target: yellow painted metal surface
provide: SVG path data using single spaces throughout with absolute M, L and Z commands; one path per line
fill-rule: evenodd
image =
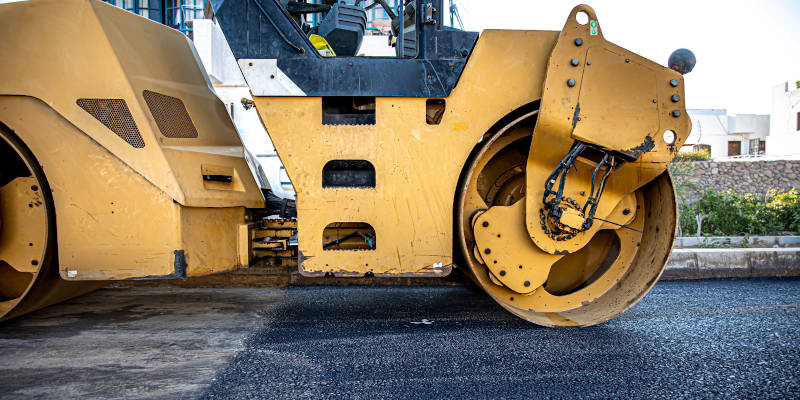
M 42 262 L 46 241 L 47 224 L 46 217 L 46 212 L 43 206 L 43 201 L 38 183 L 34 177 L 19 177 L 0 188 L 0 261 L 12 266 L 19 272 L 34 273 L 39 269 L 38 265 Z
M 0 55 L 4 59 L 0 74 L 0 95 L 23 95 L 40 99 L 64 118 L 156 187 L 181 204 L 190 207 L 263 207 L 262 197 L 243 157 L 242 144 L 224 106 L 214 93 L 191 42 L 180 32 L 97 0 L 40 0 L 0 5 Z M 112 132 L 99 121 L 75 103 L 80 99 L 123 99 L 145 144 L 143 148 L 134 148 Z M 143 96 L 145 90 L 181 99 L 198 133 L 198 138 L 167 137 L 160 130 Z M 203 162 L 234 169 L 241 180 L 239 190 L 206 190 L 201 172 Z
M 0 5 L 0 55 L 4 61 L 0 73 L 0 120 L 26 143 L 42 166 L 52 187 L 56 212 L 59 270 L 62 278 L 72 280 L 97 280 L 191 276 L 231 270 L 249 262 L 242 254 L 238 225 L 245 223 L 245 207 L 264 207 L 263 197 L 244 158 L 243 146 L 224 106 L 215 95 L 190 41 L 182 33 L 96 0 L 43 0 Z M 216 182 L 203 179 L 208 174 L 231 176 L 231 182 Z M 190 136 L 170 127 L 188 123 L 194 126 Z
M 472 228 L 475 237 L 476 247 L 474 253 L 480 254 L 480 262 L 485 265 L 492 274 L 492 280 L 520 294 L 530 294 L 537 290 L 541 299 L 543 291 L 541 287 L 546 282 L 550 283 L 552 276 L 551 268 L 557 263 L 570 265 L 575 263 L 575 259 L 563 260 L 564 254 L 551 254 L 542 250 L 531 241 L 524 223 L 525 217 L 525 202 L 521 200 L 509 206 L 492 206 L 487 211 L 476 214 Z M 598 223 L 598 229 L 617 229 L 621 224 L 637 230 L 642 228 L 628 225 L 637 214 L 631 211 L 636 209 L 636 195 L 630 194 L 617 204 L 617 208 L 608 217 L 610 222 Z M 626 246 L 621 249 L 621 253 L 616 262 L 621 266 L 628 266 L 624 261 L 629 259 L 637 250 L 636 246 Z M 552 306 L 560 302 L 553 297 L 535 304 L 536 309 L 546 308 L 547 303 Z M 581 260 L 580 264 L 599 263 L 603 258 L 590 258 Z M 630 230 L 622 229 L 620 234 L 625 237 L 631 237 Z M 575 279 L 581 278 L 579 273 Z
M 499 118 L 540 97 L 547 60 L 558 32 L 486 30 L 480 37 L 457 86 L 446 100 L 445 110 L 438 126 L 426 123 L 426 98 L 376 98 L 376 124 L 354 126 L 322 125 L 321 99 L 313 97 L 254 97 L 258 111 L 288 172 L 297 193 L 299 247 L 302 273 L 309 275 L 335 274 L 339 276 L 359 276 L 372 271 L 376 276 L 387 275 L 440 276 L 450 272 L 453 256 L 453 202 L 460 173 L 472 148 Z M 367 189 L 343 188 L 322 188 L 322 170 L 326 162 L 337 159 L 370 161 L 376 169 L 376 187 Z M 366 222 L 376 230 L 377 244 L 373 251 L 323 251 L 323 229 L 333 222 Z
M 524 201 L 519 201 L 512 205 L 505 207 L 492 207 L 478 216 L 473 225 L 477 253 L 482 253 L 481 260 L 492 274 L 494 280 L 515 292 L 523 294 L 530 293 L 544 284 L 547 279 L 551 265 L 560 259 L 564 255 L 554 255 L 541 251 L 530 239 L 524 224 Z
M 545 180 L 569 151 L 575 140 L 593 144 L 607 150 L 624 151 L 638 149 L 638 160 L 624 164 L 611 174 L 595 215 L 605 220 L 624 197 L 662 174 L 689 134 L 690 124 L 683 105 L 683 80 L 680 74 L 604 40 L 595 11 L 583 4 L 573 9 L 549 59 L 540 112 L 533 138 L 527 169 L 526 224 L 531 237 L 539 248 L 549 253 L 574 252 L 584 247 L 602 227 L 599 223 L 567 240 L 558 241 L 550 235 L 541 217 L 545 211 L 542 203 Z M 577 168 L 567 175 L 564 196 L 582 206 L 590 192 L 591 175 L 597 162 L 578 157 Z M 670 145 L 663 140 L 663 132 L 667 130 L 675 131 L 676 141 Z M 576 19 L 577 13 L 587 13 L 589 22 L 582 26 Z M 677 93 L 681 100 L 674 103 L 669 97 Z M 672 115 L 673 109 L 680 114 L 676 117 Z
M 39 100 L 20 96 L 0 96 L 0 119 L 24 140 L 34 153 L 43 168 L 52 188 L 55 205 L 61 275 L 66 279 L 86 279 L 97 280 L 168 276 L 176 274 L 176 251 L 182 251 L 188 268 L 186 274 L 190 276 L 224 271 L 239 267 L 237 224 L 244 222 L 244 207 L 239 206 L 218 208 L 184 207 L 133 170 Z
M 671 179 L 664 169 L 690 131 L 682 100 L 672 102 L 670 95 L 683 93 L 681 76 L 604 40 L 592 8 L 578 6 L 561 32 L 487 30 L 480 36 L 456 88 L 448 98 L 429 104 L 425 98 L 376 97 L 374 125 L 325 125 L 320 97 L 255 97 L 254 102 L 297 191 L 299 266 L 303 275 L 443 276 L 453 268 L 454 234 L 472 278 L 506 309 L 534 323 L 551 326 L 584 326 L 602 322 L 626 310 L 650 289 L 663 269 L 675 231 L 676 207 Z M 44 261 L 41 268 L 0 268 L 0 320 L 91 289 L 65 280 L 151 279 L 209 274 L 233 269 L 258 256 L 293 257 L 294 221 L 253 221 L 248 209 L 265 205 L 243 156 L 241 143 L 223 105 L 214 94 L 192 46 L 182 34 L 95 0 L 43 0 L 0 5 L 0 57 L 0 120 L 31 149 L 52 188 L 52 210 L 46 217 L 9 208 L 25 203 L 7 199 L 36 199 L 24 179 L 0 191 L 0 222 L 16 237 L 0 243 L 0 256 L 17 263 L 38 251 Z M 595 216 L 605 219 L 582 231 L 585 215 L 575 207 L 555 222 L 542 219 L 543 183 L 577 139 L 605 150 L 636 155 L 611 175 Z M 375 168 L 375 186 L 366 188 L 323 188 L 323 167 L 332 160 L 366 160 Z M 565 186 L 566 202 L 585 203 L 596 159 L 579 156 Z M 21 250 L 20 239 L 38 236 L 48 244 Z M 497 128 L 498 121 L 523 109 L 528 113 Z M 574 23 L 577 12 L 587 12 L 590 24 Z M 664 143 L 663 130 L 674 131 L 676 143 Z M 188 129 L 170 129 L 176 121 L 193 125 Z M 567 239 L 551 234 L 555 228 L 571 233 Z M 19 218 L 26 216 L 34 223 L 20 228 Z
M 237 227 L 237 248 L 238 264 L 244 266 L 249 265 L 252 258 L 251 250 L 252 238 L 252 224 L 239 224 Z
M 605 41 L 593 10 L 586 5 L 575 7 L 551 54 L 539 110 L 509 124 L 488 138 L 465 171 L 465 182 L 456 204 L 459 240 L 472 278 L 506 309 L 530 321 L 546 326 L 585 326 L 603 322 L 626 310 L 646 293 L 663 270 L 675 230 L 676 212 L 674 192 L 666 167 L 690 131 L 683 104 L 670 98 L 674 94 L 683 95 L 681 75 Z M 591 226 L 586 225 L 588 204 L 601 180 L 595 180 L 601 160 L 625 160 L 611 171 Z M 555 197 L 545 186 L 565 182 L 562 200 L 557 205 L 561 215 L 553 216 L 543 203 Z M 578 142 L 595 146 L 571 161 L 562 161 Z M 665 130 L 673 131 L 677 140 L 669 144 L 662 138 Z M 583 26 L 575 20 L 578 13 L 587 13 L 588 23 Z M 566 166 L 563 175 L 550 177 L 559 165 Z M 527 154 L 519 149 L 528 146 Z
M 314 45 L 315 49 L 319 52 L 320 55 L 328 57 L 334 57 L 336 56 L 335 52 L 324 37 L 312 33 L 309 37 L 310 42 Z
M 621 313 L 641 299 L 657 280 L 663 270 L 674 238 L 677 215 L 676 200 L 670 177 L 666 172 L 632 194 L 624 198 L 609 220 L 626 228 L 610 223 L 602 223 L 599 231 L 582 249 L 573 253 L 554 255 L 538 250 L 537 263 L 532 269 L 506 260 L 532 259 L 533 242 L 507 234 L 510 229 L 525 230 L 524 214 L 512 215 L 509 211 L 519 208 L 523 210 L 521 197 L 497 195 L 502 192 L 490 188 L 511 186 L 524 190 L 524 179 L 521 184 L 518 176 L 524 176 L 528 155 L 517 150 L 531 141 L 534 112 L 527 117 L 510 123 L 508 130 L 502 129 L 486 140 L 467 168 L 464 185 L 456 202 L 458 240 L 467 265 L 466 272 L 503 307 L 522 318 L 540 325 L 551 326 L 587 326 L 601 323 Z M 508 237 L 516 243 L 504 243 L 496 258 L 494 249 L 487 255 L 483 243 L 495 244 L 486 233 Z M 480 217 L 497 209 L 498 221 L 489 220 L 489 226 L 483 228 Z M 546 273 L 546 283 L 531 290 L 536 280 Z M 526 280 L 531 282 L 530 286 L 523 285 Z M 482 232 L 493 227 L 498 230 Z M 471 215 L 487 210 L 476 217 Z M 512 250 L 514 245 L 523 250 Z
M 99 287 L 96 283 L 68 282 L 60 279 L 57 266 L 56 253 L 54 211 L 51 190 L 40 167 L 25 144 L 0 124 L 0 149 L 5 158 L 0 166 L 0 254 L 0 321 L 15 317 L 51 304 L 77 296 Z

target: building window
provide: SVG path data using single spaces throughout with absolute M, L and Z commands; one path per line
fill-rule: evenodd
M 741 141 L 728 141 L 728 156 L 737 156 L 741 155 Z
M 750 139 L 749 142 L 748 154 L 753 155 L 765 155 L 765 140 L 760 139 L 756 138 L 754 139 Z

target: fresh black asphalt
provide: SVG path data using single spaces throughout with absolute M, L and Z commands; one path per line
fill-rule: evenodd
M 257 398 L 266 395 L 276 398 L 313 398 L 344 397 L 369 399 L 392 398 L 794 398 L 800 397 L 800 280 L 721 280 L 659 283 L 641 303 L 623 315 L 603 325 L 584 329 L 551 329 L 532 326 L 503 311 L 482 294 L 461 288 L 312 288 L 290 289 L 286 305 L 274 310 L 273 320 L 248 339 L 245 350 L 239 353 L 206 392 L 204 398 Z
M 479 291 L 463 287 L 304 287 L 284 289 L 208 289 L 144 288 L 105 289 L 0 326 L 0 398 L 128 398 L 285 399 L 308 398 L 415 399 L 444 398 L 800 398 L 800 279 L 662 281 L 638 304 L 619 317 L 599 326 L 580 329 L 555 329 L 535 327 L 507 313 Z

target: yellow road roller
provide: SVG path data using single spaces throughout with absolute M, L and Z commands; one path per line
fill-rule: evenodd
M 687 49 L 674 52 L 666 68 L 605 40 L 595 10 L 585 5 L 574 7 L 561 31 L 486 30 L 480 34 L 443 26 L 443 0 L 408 0 L 391 9 L 385 1 L 319 2 L 264 0 L 212 0 L 209 5 L 252 93 L 252 102 L 296 190 L 296 202 L 282 201 L 259 184 L 266 179 L 246 152 L 224 104 L 217 97 L 190 40 L 180 32 L 96 0 L 31 0 L 0 5 L 0 254 L 0 321 L 88 292 L 110 281 L 183 278 L 246 268 L 258 256 L 296 254 L 299 272 L 306 276 L 442 277 L 460 269 L 508 311 L 535 324 L 557 327 L 596 325 L 620 314 L 643 297 L 659 278 L 669 255 L 676 228 L 676 198 L 667 167 L 690 132 L 682 76 L 694 67 L 694 57 Z M 366 28 L 366 9 L 384 7 L 391 19 L 395 57 L 357 56 Z M 319 15 L 317 27 L 303 23 L 309 14 Z

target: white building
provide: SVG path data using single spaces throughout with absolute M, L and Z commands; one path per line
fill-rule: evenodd
M 738 114 L 730 117 L 725 109 L 690 109 L 686 111 L 691 119 L 692 129 L 689 136 L 684 144 L 682 151 L 705 150 L 709 152 L 714 159 L 743 156 L 756 156 L 765 154 L 766 147 L 766 139 L 770 131 L 770 116 L 766 115 L 746 114 Z
M 709 152 L 713 158 L 727 156 L 728 124 L 727 111 L 723 109 L 689 109 L 687 112 L 691 121 L 691 131 L 681 150 L 684 151 L 694 151 L 705 150 Z
M 788 83 L 784 83 L 773 87 L 772 100 L 772 116 L 770 124 L 770 134 L 767 140 L 767 154 L 773 156 L 795 156 L 800 154 L 800 81 L 797 81 L 791 91 Z
M 768 115 L 746 114 L 736 114 L 738 115 L 728 117 L 728 126 L 729 130 L 728 139 L 728 156 L 746 155 L 753 156 L 757 156 L 766 154 L 766 139 L 769 135 L 770 121 L 771 117 Z M 738 140 L 739 144 L 735 144 Z M 737 152 L 737 146 L 739 151 Z

